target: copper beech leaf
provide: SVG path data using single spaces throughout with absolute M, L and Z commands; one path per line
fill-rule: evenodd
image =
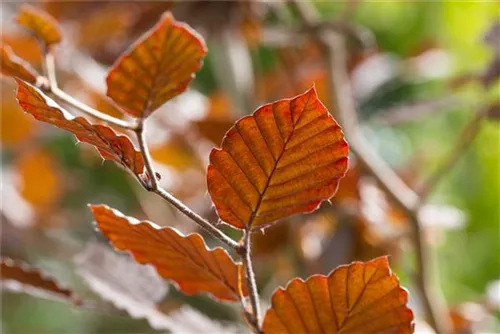
M 67 301 L 76 304 L 80 304 L 81 300 L 74 292 L 68 289 L 61 287 L 55 279 L 42 272 L 38 269 L 24 263 L 17 262 L 11 259 L 2 257 L 0 261 L 0 276 L 3 287 L 9 290 L 19 292 L 24 292 L 38 296 L 43 296 L 52 299 Z
M 35 35 L 35 37 L 43 43 L 45 47 L 50 47 L 51 45 L 59 43 L 61 40 L 61 31 L 58 23 L 53 17 L 44 11 L 30 5 L 25 5 L 22 6 L 16 19 L 18 24 L 19 24 Z
M 413 312 L 406 306 L 408 299 L 408 292 L 399 285 L 399 279 L 391 271 L 387 257 L 380 257 L 365 263 L 356 262 L 336 268 L 328 276 L 320 275 L 311 276 L 305 281 L 298 278 L 291 280 L 285 289 L 280 288 L 273 293 L 271 307 L 266 313 L 263 325 L 264 334 L 292 333 L 339 333 L 350 334 L 359 333 L 368 334 L 373 333 L 396 334 L 413 333 Z
M 19 104 L 24 111 L 30 114 L 36 119 L 56 126 L 60 128 L 71 132 L 81 141 L 95 146 L 103 158 L 114 161 L 129 169 L 134 173 L 138 175 L 142 174 L 144 170 L 144 162 L 141 153 L 135 149 L 134 145 L 128 137 L 124 135 L 118 135 L 108 126 L 97 124 L 92 124 L 86 119 L 82 117 L 74 117 L 59 107 L 52 100 L 45 96 L 36 88 L 22 81 L 17 80 L 18 86 L 17 97 Z
M 170 13 L 165 13 L 158 23 L 117 60 L 111 69 L 107 77 L 107 95 L 124 108 L 130 116 L 145 118 L 163 104 L 184 91 L 202 65 L 202 59 L 207 51 L 204 39 L 187 25 L 176 21 Z
M 285 99 L 260 107 L 251 115 L 242 118 L 227 132 L 222 142 L 221 149 L 212 149 L 207 176 L 208 190 L 221 219 L 236 228 L 260 229 L 279 219 L 295 213 L 315 211 L 322 201 L 330 199 L 336 192 L 340 179 L 346 172 L 348 165 L 348 146 L 341 129 L 318 98 L 314 86 L 303 94 L 290 99 Z
M 235 264 L 227 252 L 223 248 L 208 249 L 202 237 L 198 234 L 183 235 L 174 229 L 169 227 L 161 228 L 147 221 L 140 222 L 104 205 L 89 205 L 93 213 L 98 227 L 103 234 L 109 239 L 116 249 L 124 251 L 130 251 L 136 260 L 142 264 L 152 264 L 163 278 L 174 281 L 185 294 L 192 295 L 198 293 L 208 293 L 221 300 L 232 301 L 239 301 L 238 286 L 238 268 L 242 264 Z M 245 285 L 244 290 L 245 295 L 249 294 Z
M 0 50 L 0 69 L 2 74 L 8 76 L 16 77 L 32 84 L 35 84 L 39 76 L 37 72 L 31 67 L 31 65 L 22 59 L 16 56 L 10 47 L 6 45 L 1 45 Z

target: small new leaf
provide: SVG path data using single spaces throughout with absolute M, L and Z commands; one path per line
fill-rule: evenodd
M 47 48 L 60 42 L 62 38 L 61 35 L 61 30 L 56 20 L 52 16 L 40 9 L 26 4 L 22 6 L 16 19 L 18 23 L 29 31 Z
M 348 146 L 341 129 L 318 98 L 314 87 L 303 94 L 291 99 L 286 99 L 262 106 L 251 115 L 240 119 L 226 134 L 222 142 L 221 149 L 212 149 L 207 176 L 208 190 L 221 219 L 236 228 L 260 229 L 279 219 L 301 212 L 311 212 L 317 209 L 322 201 L 330 199 L 336 192 L 340 179 L 346 173 L 348 165 Z
M 11 48 L 7 45 L 0 45 L 0 70 L 3 75 L 7 76 L 16 77 L 32 84 L 35 84 L 39 76 L 35 69 L 32 68 L 30 64 L 15 55 Z
M 165 13 L 158 24 L 151 29 L 115 62 L 107 77 L 107 95 L 124 108 L 127 113 L 134 117 L 145 118 L 163 104 L 184 91 L 202 65 L 202 59 L 207 51 L 203 38 L 185 24 L 175 21 L 170 13 Z
M 144 171 L 144 162 L 141 153 L 135 149 L 134 145 L 127 136 L 117 134 L 110 127 L 98 124 L 92 124 L 86 119 L 82 117 L 74 117 L 59 107 L 50 99 L 42 94 L 39 90 L 27 83 L 17 80 L 18 86 L 17 97 L 19 104 L 24 111 L 30 114 L 36 119 L 56 126 L 60 128 L 71 132 L 81 141 L 95 146 L 103 158 L 108 160 L 112 160 L 131 170 L 134 174 L 141 175 Z
M 399 279 L 392 273 L 388 263 L 387 257 L 380 257 L 365 263 L 355 262 L 349 265 L 339 267 L 331 272 L 328 276 L 318 275 L 312 276 L 305 281 L 297 278 L 290 281 L 285 289 L 280 288 L 273 293 L 272 300 L 272 305 L 266 314 L 263 325 L 264 334 L 293 333 L 342 333 L 347 334 L 362 333 L 367 334 L 374 333 L 401 334 L 413 332 L 413 312 L 406 306 L 408 299 L 408 292 L 399 285 Z
M 174 281 L 185 294 L 192 295 L 198 293 L 208 293 L 220 300 L 233 301 L 239 301 L 238 286 L 238 269 L 242 264 L 235 264 L 226 251 L 222 248 L 208 249 L 202 237 L 198 234 L 182 235 L 174 229 L 169 227 L 161 228 L 147 221 L 139 222 L 133 218 L 125 216 L 119 212 L 104 205 L 89 205 L 93 213 L 99 230 L 109 239 L 116 249 L 124 251 L 130 251 L 136 260 L 142 264 L 152 264 L 163 278 Z M 242 288 L 245 296 L 249 294 L 246 285 Z
M 0 277 L 2 282 L 2 286 L 12 291 L 23 292 L 37 296 L 43 296 L 50 299 L 62 300 L 77 304 L 81 302 L 80 298 L 72 291 L 61 287 L 54 278 L 50 277 L 36 268 L 30 266 L 24 263 L 18 263 L 11 259 L 2 257 L 0 261 Z

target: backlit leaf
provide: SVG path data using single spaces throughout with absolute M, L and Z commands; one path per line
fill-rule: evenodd
M 50 47 L 51 45 L 59 43 L 61 40 L 61 33 L 60 28 L 56 20 L 52 16 L 40 9 L 26 4 L 22 6 L 16 19 L 18 23 L 36 36 L 46 47 Z
M 125 216 L 119 212 L 104 205 L 89 205 L 93 213 L 98 227 L 117 249 L 124 251 L 130 251 L 134 257 L 140 264 L 152 264 L 162 277 L 176 282 L 181 290 L 188 295 L 199 293 L 209 293 L 220 300 L 235 301 L 239 300 L 237 275 L 240 264 L 235 264 L 226 251 L 222 248 L 208 249 L 202 237 L 198 234 L 192 234 L 184 236 L 172 228 L 168 227 L 161 228 L 149 222 L 138 222 L 134 218 Z
M 55 279 L 50 277 L 43 273 L 38 269 L 30 266 L 24 263 L 18 263 L 11 259 L 7 258 L 1 258 L 0 269 L 0 275 L 2 287 L 12 291 L 23 292 L 37 296 L 46 297 L 46 298 L 69 301 L 76 304 L 80 302 L 80 298 L 76 295 L 71 290 L 63 288 L 57 283 Z
M 8 29 L 4 29 L 3 33 L 0 37 L 0 41 L 3 45 L 7 45 L 14 50 L 16 55 L 22 59 L 36 68 L 42 63 L 43 55 L 39 46 L 39 43 L 28 34 L 10 32 L 4 31 Z
M 19 180 L 19 190 L 24 199 L 30 203 L 36 209 L 38 213 L 42 215 L 51 213 L 63 194 L 62 188 L 64 184 L 59 172 L 58 166 L 58 162 L 52 154 L 46 149 L 35 148 L 25 152 L 15 161 L 15 165 Z
M 291 99 L 286 99 L 262 106 L 253 114 L 240 119 L 226 134 L 222 142 L 221 149 L 212 149 L 207 178 L 209 192 L 221 219 L 236 228 L 260 229 L 279 219 L 301 212 L 311 212 L 318 208 L 322 201 L 330 199 L 336 192 L 340 179 L 346 172 L 348 165 L 348 145 L 339 126 L 318 98 L 315 89 L 312 88 L 303 94 Z
M 221 142 L 226 132 L 233 126 L 233 122 L 228 120 L 209 119 L 205 119 L 200 121 L 194 123 L 194 124 L 201 136 L 209 140 L 215 144 Z
M 6 45 L 1 45 L 0 54 L 0 69 L 2 74 L 8 76 L 16 77 L 28 82 L 32 84 L 35 84 L 38 76 L 37 72 L 26 62 L 22 59 L 16 56 L 10 47 Z
M 23 110 L 30 114 L 38 120 L 55 125 L 60 128 L 71 132 L 81 141 L 95 146 L 103 158 L 108 160 L 112 160 L 120 164 L 129 169 L 136 174 L 142 174 L 144 170 L 144 164 L 141 153 L 135 149 L 134 145 L 127 136 L 116 134 L 110 127 L 98 124 L 92 124 L 86 119 L 82 117 L 74 117 L 58 107 L 52 100 L 46 97 L 36 88 L 28 84 L 18 80 L 18 85 L 17 98 L 19 103 Z
M 165 13 L 158 24 L 149 31 L 115 62 L 107 77 L 107 95 L 124 108 L 127 113 L 135 117 L 146 117 L 163 104 L 184 91 L 194 77 L 194 73 L 202 67 L 202 59 L 207 51 L 204 40 L 193 30 L 185 24 L 175 21 L 171 14 Z
M 195 166 L 198 162 L 195 154 L 184 138 L 177 136 L 173 136 L 173 137 L 150 148 L 151 156 L 156 162 L 170 166 L 180 171 L 186 170 L 192 166 Z
M 1 97 L 0 106 L 0 138 L 1 144 L 7 147 L 19 145 L 29 140 L 36 134 L 38 123 L 27 114 L 23 113 L 16 100 L 15 95 L 11 93 L 14 86 L 4 83 L 0 90 Z M 15 123 L 15 127 L 11 125 Z
M 349 265 L 341 266 L 331 272 L 328 276 L 318 275 L 311 276 L 305 282 L 297 278 L 290 281 L 285 289 L 280 288 L 273 293 L 272 300 L 272 305 L 266 314 L 263 325 L 264 334 L 291 333 L 361 333 L 365 334 L 376 333 L 396 333 L 400 334 L 413 332 L 413 312 L 406 306 L 408 299 L 408 292 L 399 285 L 399 279 L 392 273 L 388 263 L 387 257 L 380 257 L 365 263 L 355 262 Z

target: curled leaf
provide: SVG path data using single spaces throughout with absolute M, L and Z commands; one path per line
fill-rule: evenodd
M 152 264 L 163 278 L 174 281 L 185 294 L 192 295 L 198 293 L 208 293 L 220 300 L 233 301 L 239 300 L 238 287 L 238 268 L 242 264 L 235 264 L 227 252 L 223 248 L 208 249 L 202 237 L 198 234 L 182 235 L 174 229 L 169 227 L 161 228 L 149 222 L 138 222 L 134 218 L 125 216 L 118 211 L 103 205 L 89 205 L 94 216 L 98 227 L 117 249 L 124 251 L 130 251 L 136 260 L 142 264 Z M 247 286 L 243 286 L 244 295 L 248 295 Z
M 380 257 L 365 263 L 355 262 L 349 265 L 339 267 L 331 272 L 328 276 L 318 275 L 311 276 L 305 282 L 297 278 L 290 281 L 285 289 L 280 288 L 273 293 L 272 300 L 272 305 L 266 314 L 263 325 L 264 334 L 291 333 L 361 333 L 365 334 L 376 333 L 413 333 L 413 312 L 406 306 L 408 299 L 408 292 L 399 285 L 399 279 L 392 273 L 388 263 L 387 257 Z
M 62 300 L 77 304 L 81 302 L 80 298 L 71 290 L 61 287 L 55 279 L 42 272 L 38 269 L 30 266 L 24 263 L 18 263 L 11 259 L 2 257 L 0 261 L 0 276 L 2 283 L 2 287 L 12 291 L 23 292 L 37 296 L 42 296 L 51 299 Z
M 226 134 L 222 142 L 221 149 L 212 149 L 207 176 L 208 190 L 221 220 L 237 228 L 260 229 L 279 219 L 301 212 L 311 212 L 317 209 L 322 201 L 330 199 L 336 192 L 340 179 L 346 173 L 348 165 L 348 146 L 341 129 L 318 98 L 314 87 L 303 94 L 291 99 L 286 99 L 262 106 L 251 115 L 240 119 Z
M 71 132 L 81 141 L 95 146 L 103 158 L 108 160 L 112 160 L 122 165 L 138 175 L 142 174 L 144 170 L 144 162 L 141 153 L 135 149 L 134 145 L 127 136 L 116 134 L 113 129 L 107 126 L 96 124 L 92 124 L 86 119 L 82 117 L 74 117 L 60 108 L 52 100 L 45 96 L 37 89 L 31 85 L 18 80 L 18 86 L 17 97 L 19 104 L 24 111 L 30 114 L 36 119 L 56 126 L 60 128 Z
M 37 80 L 38 74 L 31 66 L 31 65 L 22 59 L 16 56 L 12 50 L 8 45 L 1 45 L 0 50 L 0 69 L 2 74 L 7 76 L 16 77 L 32 84 L 35 84 Z
M 85 248 L 74 260 L 77 265 L 78 273 L 92 289 L 104 299 L 113 303 L 117 308 L 126 310 L 133 319 L 146 318 L 152 327 L 156 329 L 171 329 L 172 324 L 167 315 L 162 313 L 156 309 L 156 304 L 164 298 L 168 290 L 166 284 L 151 267 L 138 264 L 131 259 L 114 252 L 106 246 L 95 243 L 90 243 Z
M 222 333 L 227 333 L 229 329 L 206 317 L 191 307 L 184 305 L 180 308 L 167 312 L 158 307 L 158 303 L 165 298 L 168 290 L 166 282 L 160 277 L 152 267 L 138 264 L 130 258 L 116 253 L 108 247 L 97 243 L 90 243 L 85 248 L 74 260 L 78 267 L 78 274 L 83 278 L 90 288 L 104 299 L 113 303 L 117 308 L 125 310 L 134 319 L 146 318 L 153 329 L 168 330 L 173 333 L 186 334 L 197 334 L 201 332 Z
M 202 67 L 202 59 L 207 51 L 204 39 L 187 25 L 176 21 L 169 12 L 162 16 L 159 22 L 116 61 L 107 77 L 107 95 L 124 108 L 130 116 L 145 118 L 164 103 L 183 92 L 194 77 L 194 73 Z
M 32 33 L 43 43 L 45 47 L 49 47 L 60 42 L 62 37 L 60 28 L 56 20 L 52 16 L 40 9 L 26 4 L 22 6 L 16 19 L 18 23 Z

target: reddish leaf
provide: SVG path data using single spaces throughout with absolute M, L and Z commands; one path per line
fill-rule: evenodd
M 37 72 L 31 67 L 31 65 L 15 55 L 10 47 L 6 45 L 1 45 L 0 56 L 0 69 L 2 74 L 8 76 L 16 77 L 35 85 L 38 75 L 39 76 Z
M 21 291 L 38 296 L 42 295 L 53 299 L 66 300 L 76 304 L 81 302 L 80 298 L 70 290 L 60 287 L 58 283 L 52 278 L 43 273 L 38 269 L 23 263 L 17 263 L 11 259 L 7 258 L 1 258 L 0 269 L 0 276 L 3 286 L 13 291 Z
M 171 14 L 165 13 L 159 23 L 148 32 L 116 61 L 107 77 L 107 95 L 120 105 L 124 107 L 126 112 L 135 117 L 146 117 L 163 104 L 185 90 L 190 82 L 194 77 L 194 73 L 202 67 L 202 59 L 207 51 L 204 39 L 188 26 L 175 21 Z
M 50 47 L 51 45 L 59 43 L 61 40 L 61 33 L 59 25 L 55 19 L 47 13 L 39 9 L 29 5 L 23 5 L 17 17 L 17 22 L 36 36 L 46 47 Z
M 264 227 L 281 218 L 300 212 L 311 212 L 318 208 L 322 201 L 330 199 L 336 192 L 340 178 L 346 173 L 348 162 L 348 146 L 339 126 L 318 98 L 315 89 L 312 88 L 303 94 L 291 99 L 286 99 L 262 106 L 252 115 L 242 118 L 226 133 L 220 149 L 215 149 L 211 151 L 207 179 L 209 192 L 221 219 L 234 227 L 257 229 Z
M 215 144 L 220 142 L 223 138 L 225 133 L 233 126 L 233 122 L 228 120 L 206 119 L 199 121 L 194 123 L 194 124 L 201 136 L 211 141 Z
M 102 233 L 111 241 L 115 248 L 123 251 L 127 250 L 131 252 L 137 261 L 142 264 L 152 264 L 161 276 L 177 283 L 180 289 L 188 295 L 199 293 L 209 293 L 220 300 L 235 301 L 239 300 L 238 287 L 238 268 L 242 264 L 235 264 L 226 251 L 222 248 L 208 249 L 202 237 L 198 234 L 191 234 L 185 237 L 174 229 L 169 227 L 161 228 L 149 222 L 138 222 L 134 218 L 125 216 L 119 212 L 104 205 L 90 205 L 98 226 Z
M 16 55 L 22 59 L 36 68 L 41 65 L 42 61 L 43 55 L 39 46 L 39 43 L 28 34 L 24 34 L 17 32 L 7 32 L 5 28 L 0 38 L 0 43 L 10 46 L 14 50 Z
M 127 136 L 116 134 L 110 127 L 102 125 L 93 125 L 86 119 L 82 117 L 74 117 L 58 107 L 52 100 L 46 97 L 36 88 L 28 84 L 18 80 L 18 85 L 17 98 L 19 103 L 23 110 L 30 114 L 38 120 L 52 124 L 60 128 L 71 132 L 81 141 L 95 146 L 103 158 L 108 160 L 112 160 L 128 168 L 137 175 L 142 174 L 144 170 L 144 164 L 141 153 L 135 149 L 134 145 Z
M 334 270 L 327 276 L 315 275 L 304 281 L 297 278 L 291 281 L 285 289 L 280 288 L 272 295 L 272 305 L 266 314 L 263 325 L 263 329 L 265 334 L 288 333 L 361 333 L 365 334 L 374 333 L 396 333 L 400 334 L 413 332 L 413 313 L 406 305 L 408 298 L 408 292 L 399 285 L 399 279 L 392 273 L 388 263 L 387 257 L 380 257 L 365 263 L 357 262 L 345 266 L 341 266 Z

